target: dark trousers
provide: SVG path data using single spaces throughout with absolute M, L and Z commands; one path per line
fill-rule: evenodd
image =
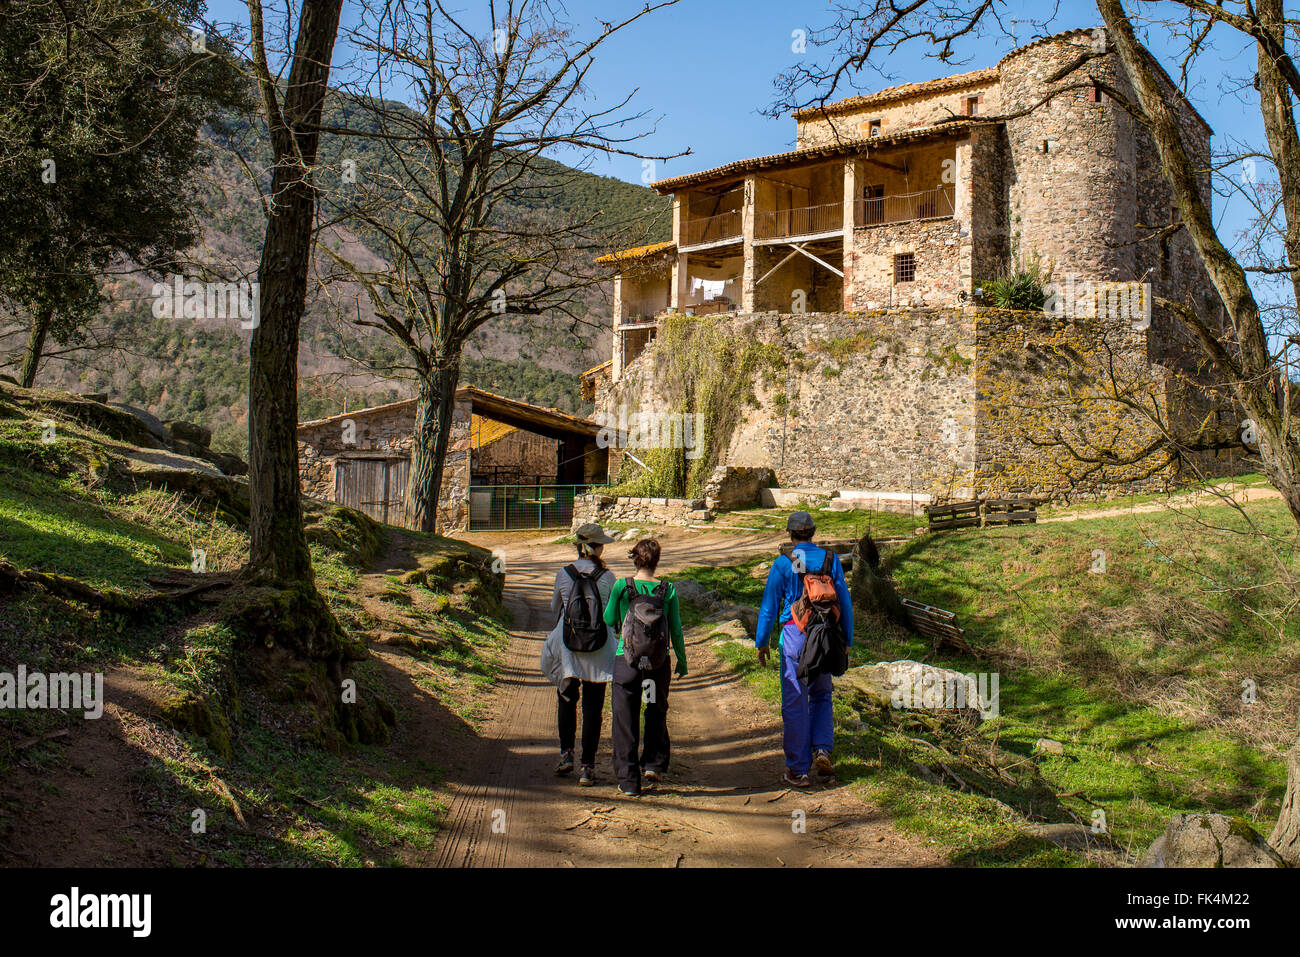
M 600 738 L 606 689 L 606 684 L 602 682 L 590 682 L 571 677 L 564 680 L 558 689 L 557 720 L 561 752 L 574 750 L 576 731 L 578 702 L 581 697 L 583 719 L 580 764 L 593 766 Z
M 642 767 L 662 773 L 669 769 L 670 743 L 667 725 L 668 697 L 671 674 L 669 660 L 658 669 L 644 670 L 632 668 L 621 655 L 616 660 L 613 674 L 612 709 L 613 762 L 615 774 L 624 789 L 633 792 L 640 791 Z M 645 705 L 645 733 L 641 752 L 638 758 L 638 750 L 643 700 Z M 646 681 L 651 682 L 647 690 Z

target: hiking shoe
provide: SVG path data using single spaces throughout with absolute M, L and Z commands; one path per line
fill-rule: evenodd
M 642 796 L 642 792 L 640 790 L 632 791 L 626 790 L 622 784 L 618 784 L 617 790 L 620 795 L 629 797 L 638 798 Z
M 643 780 L 652 783 L 659 783 L 662 779 L 661 774 L 653 769 L 644 769 L 642 773 Z
M 582 786 L 591 786 L 595 784 L 595 778 L 594 767 L 590 765 L 583 765 L 581 771 L 578 783 Z
M 825 776 L 833 776 L 834 770 L 830 752 L 823 749 L 819 749 L 814 753 L 813 764 L 816 770 L 821 774 Z
M 781 779 L 783 783 L 790 787 L 799 788 L 807 788 L 811 786 L 810 780 L 807 774 L 796 774 L 788 768 L 783 774 Z
M 574 758 L 572 750 L 561 752 L 560 759 L 555 768 L 555 775 L 563 775 L 571 773 L 574 767 Z

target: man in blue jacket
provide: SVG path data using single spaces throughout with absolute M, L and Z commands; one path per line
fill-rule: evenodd
M 824 673 L 808 685 L 797 677 L 798 662 L 806 635 L 792 619 L 791 605 L 803 592 L 802 572 L 821 572 L 827 560 L 837 596 L 846 644 L 851 645 L 853 630 L 853 608 L 842 567 L 836 554 L 812 544 L 815 527 L 811 514 L 803 510 L 789 515 L 787 530 L 794 545 L 790 556 L 781 555 L 774 562 L 767 579 L 756 630 L 755 641 L 760 666 L 767 666 L 769 641 L 774 624 L 780 627 L 779 652 L 781 675 L 784 756 L 787 765 L 782 781 L 792 787 L 808 787 L 811 766 L 824 776 L 834 773 L 831 758 L 833 742 L 832 677 Z

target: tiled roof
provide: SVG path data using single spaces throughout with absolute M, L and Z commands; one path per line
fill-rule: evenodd
M 945 134 L 964 130 L 976 123 L 981 122 L 979 118 L 960 117 L 947 122 L 874 137 L 810 147 L 782 153 L 741 160 L 703 171 L 658 181 L 649 185 L 662 194 L 671 193 L 683 187 L 772 167 L 784 167 L 825 158 L 854 154 L 876 148 L 881 145 Z
M 515 427 L 533 431 L 596 435 L 601 427 L 595 422 L 555 409 L 533 405 L 505 397 L 474 386 L 460 385 L 456 391 L 456 401 L 469 400 L 475 409 L 482 409 L 485 424 L 489 418 L 512 420 Z M 297 427 L 299 431 L 341 422 L 346 419 L 388 413 L 406 407 L 414 409 L 417 399 L 407 399 L 310 421 L 300 422 Z
M 640 246 L 618 251 L 595 259 L 595 263 L 605 265 L 615 265 L 640 259 L 648 258 L 658 253 L 675 248 L 675 244 L 671 241 L 667 241 Z
M 516 431 L 516 427 L 477 415 L 471 415 L 470 431 L 471 441 L 474 447 L 483 448 Z
M 1047 43 L 1074 37 L 1093 37 L 1093 31 L 1099 28 L 1078 28 L 1055 34 L 1038 38 L 1011 51 L 999 60 L 998 66 L 1020 53 L 1036 48 Z
M 902 99 L 934 94 L 996 81 L 999 73 L 995 67 L 978 70 L 922 82 L 904 84 L 868 94 L 852 96 L 830 104 L 802 109 L 794 114 L 796 119 L 804 119 L 853 111 Z

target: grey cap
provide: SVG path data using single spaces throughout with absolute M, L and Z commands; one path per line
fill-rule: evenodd
M 791 514 L 787 521 L 787 531 L 810 530 L 815 530 L 815 524 L 810 513 L 806 511 L 796 511 Z
M 605 544 L 612 543 L 615 539 L 607 535 L 598 523 L 588 523 L 579 527 L 575 533 L 575 538 L 579 543 L 598 544 Z

